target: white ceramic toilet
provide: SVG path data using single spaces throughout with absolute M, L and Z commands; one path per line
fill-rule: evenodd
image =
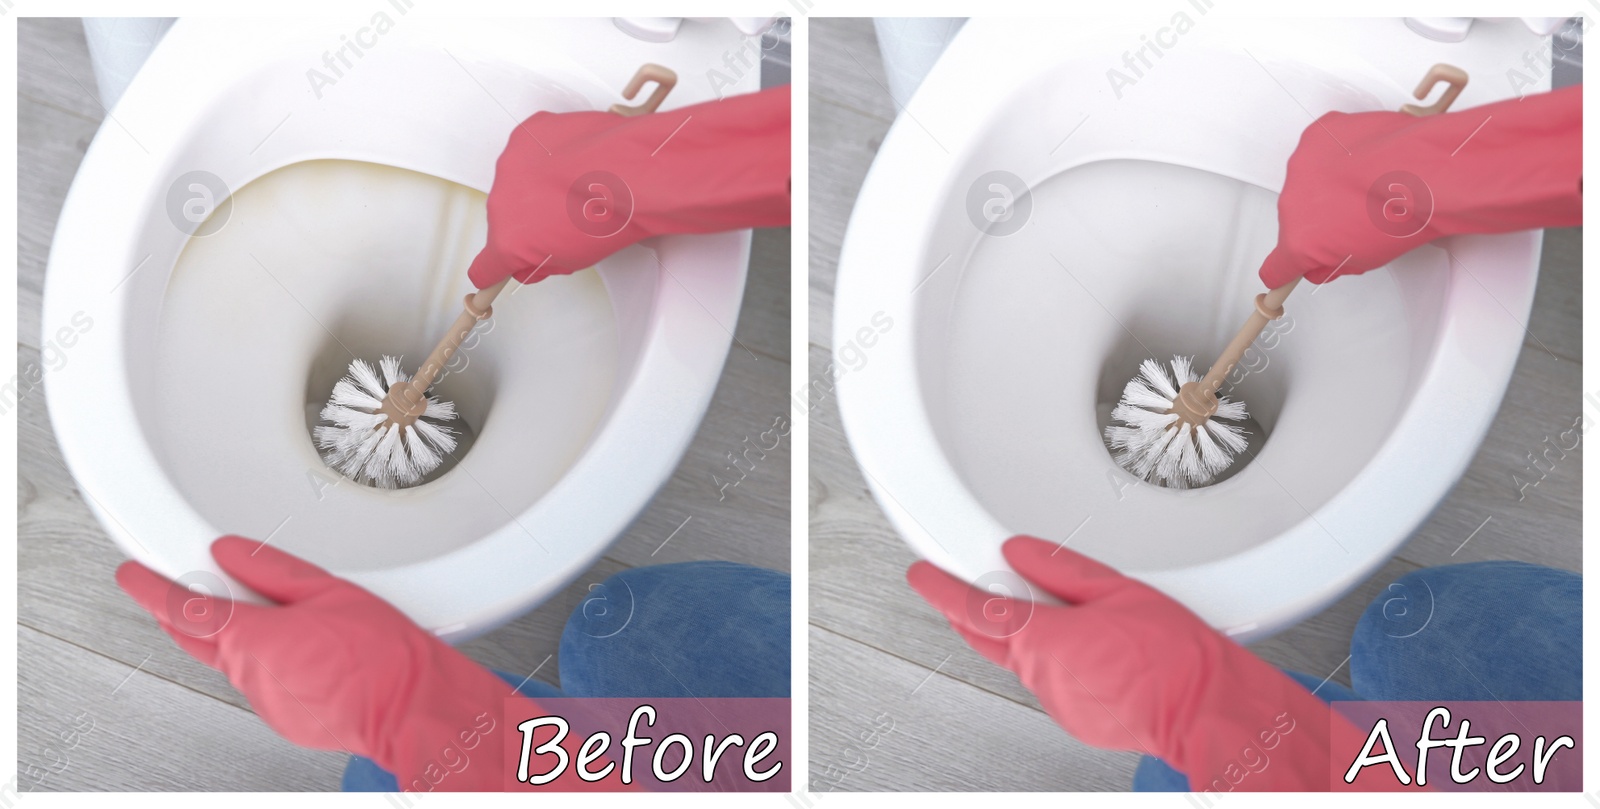
M 729 74 L 724 57 L 751 49 L 749 38 L 728 21 L 686 21 L 667 42 L 643 42 L 607 19 L 454 21 L 408 16 L 409 3 L 397 0 L 369 20 L 179 20 L 120 99 L 90 148 L 63 209 L 50 259 L 42 320 L 47 335 L 87 315 L 94 324 L 46 387 L 54 429 L 78 486 L 112 538 L 133 557 L 187 584 L 219 581 L 207 546 L 218 534 L 239 533 L 306 557 L 370 589 L 452 642 L 482 633 L 543 601 L 591 565 L 649 501 L 680 460 L 712 397 L 738 317 L 749 251 L 749 232 L 657 239 L 625 250 L 591 270 L 509 292 L 437 389 L 459 406 L 469 441 L 442 473 L 417 488 L 385 492 L 341 479 L 320 461 L 309 432 L 314 415 L 351 358 L 398 353 L 417 361 L 460 309 L 468 263 L 484 239 L 484 196 L 512 127 L 534 111 L 608 109 L 642 63 L 661 63 L 681 76 L 663 109 L 758 89 L 758 70 Z
M 1440 43 L 1413 33 L 1401 20 L 1244 21 L 1207 16 L 1203 4 L 1182 6 L 1185 20 L 1037 22 L 973 18 L 956 37 L 890 130 L 861 189 L 839 261 L 833 343 L 855 344 L 868 360 L 837 380 L 844 427 L 870 489 L 899 532 L 920 555 L 971 581 L 1015 590 L 999 546 L 1009 535 L 1028 532 L 1096 557 L 1170 593 L 1217 627 L 1244 640 L 1266 637 L 1324 608 L 1385 563 L 1461 476 L 1495 414 L 1523 342 L 1541 253 L 1539 232 L 1454 238 L 1412 252 L 1384 269 L 1319 288 L 1304 286 L 1287 301 L 1289 318 L 1235 388 L 1255 418 L 1259 454 L 1216 485 L 1186 492 L 1139 483 L 1116 466 L 1101 437 L 1111 406 L 1143 357 L 1194 354 L 1203 368 L 1244 321 L 1260 283 L 1255 273 L 1276 238 L 1276 195 L 1300 133 L 1325 111 L 1397 110 L 1434 63 L 1457 64 L 1472 77 L 1454 110 L 1516 95 L 1505 70 L 1545 43 L 1517 21 L 1479 21 L 1464 42 Z M 1525 93 L 1549 88 L 1549 72 L 1539 75 Z

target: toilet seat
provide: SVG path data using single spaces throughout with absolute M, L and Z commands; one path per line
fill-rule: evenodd
M 1468 85 L 1456 110 L 1510 95 L 1497 77 L 1508 57 L 1535 48 L 1539 41 L 1518 23 L 1484 25 L 1467 44 L 1448 46 L 1418 38 L 1398 20 L 1245 21 L 1197 16 L 1184 31 L 1128 21 L 1065 21 L 1053 27 L 1026 20 L 973 19 L 958 35 L 890 130 L 861 189 L 841 253 L 835 299 L 834 346 L 846 345 L 875 314 L 889 313 L 895 330 L 870 351 L 870 364 L 837 381 L 843 426 L 869 488 L 900 534 L 921 556 L 974 583 L 1010 573 L 998 548 L 1006 537 L 1048 521 L 1048 538 L 1104 559 L 1175 597 L 1215 626 L 1246 641 L 1268 636 L 1324 608 L 1379 568 L 1411 534 L 1464 471 L 1498 407 L 1518 355 L 1534 290 L 1540 246 L 1538 232 L 1453 238 L 1445 245 L 1457 261 L 1478 270 L 1469 283 L 1440 247 L 1423 248 L 1370 276 L 1295 301 L 1308 330 L 1337 327 L 1337 319 L 1312 315 L 1352 307 L 1358 283 L 1406 319 L 1394 362 L 1402 364 L 1391 428 L 1337 485 L 1327 485 L 1294 521 L 1261 529 L 1253 541 L 1206 555 L 1176 545 L 1164 558 L 1146 535 L 1090 535 L 1116 523 L 1108 508 L 1163 510 L 1173 535 L 1202 498 L 1237 497 L 1227 516 L 1212 513 L 1205 524 L 1248 532 L 1255 510 L 1240 490 L 1267 491 L 1270 466 L 1257 465 L 1255 484 L 1230 479 L 1209 492 L 1171 492 L 1120 480 L 1094 432 L 1095 387 L 1119 389 L 1134 370 L 1099 369 L 1070 385 L 1037 382 L 1058 371 L 1060 351 L 1143 353 L 1117 343 L 1142 296 L 1160 295 L 1167 278 L 1102 281 L 1068 259 L 1028 268 L 1012 246 L 1018 235 L 980 235 L 967 193 L 991 171 L 1006 170 L 1034 190 L 1030 225 L 1074 183 L 1102 192 L 1103 207 L 1158 216 L 1163 199 L 1183 200 L 1191 175 L 1241 190 L 1217 206 L 1240 205 L 1231 267 L 1173 306 L 1196 314 L 1148 325 L 1171 344 L 1150 351 L 1212 352 L 1236 329 L 1259 285 L 1253 272 L 1274 236 L 1271 199 L 1282 186 L 1285 160 L 1314 116 L 1330 110 L 1397 109 L 1429 66 L 1447 60 L 1484 79 Z M 1008 344 L 991 335 L 1024 320 L 1045 323 L 1041 299 L 1093 290 L 1080 318 L 1112 316 L 1080 346 Z M 1062 404 L 1057 422 L 1015 416 L 973 419 L 971 403 L 1004 384 L 1080 397 Z M 1161 230 L 1101 217 L 1083 200 L 1084 234 L 1139 251 L 1162 239 Z M 1018 497 L 1054 521 L 1032 520 L 1001 491 L 1053 470 L 1049 464 L 1085 469 L 1074 487 L 1041 488 Z M 1003 313 L 994 291 L 991 320 L 972 320 L 973 294 L 984 282 L 1001 291 L 1000 268 L 1037 285 L 1016 292 Z M 1107 179 L 1113 171 L 1174 184 L 1138 194 Z M 1068 455 L 1040 452 L 1051 429 L 1079 431 Z M 1165 46 L 1137 76 L 1126 67 L 1157 34 Z M 1313 372 L 1289 364 L 1258 377 L 1292 385 Z M 1313 443 L 1288 431 L 1268 439 L 1264 452 Z M 1051 335 L 1046 326 L 1019 327 L 1007 337 Z M 1287 344 L 1285 357 L 1328 342 Z M 1008 446 L 977 463 L 986 442 Z M 1306 409 L 1280 401 L 1286 418 Z M 975 376 L 986 365 L 1018 368 Z M 1004 461 L 1024 468 L 1005 480 Z M 959 351 L 983 355 L 962 365 Z
M 201 168 L 235 191 L 276 170 L 314 160 L 360 161 L 414 171 L 486 193 L 511 126 L 537 110 L 607 109 L 641 63 L 660 62 L 685 77 L 663 107 L 674 108 L 717 98 L 719 85 L 698 80 L 744 38 L 727 22 L 686 24 L 672 43 L 641 43 L 604 19 L 468 21 L 411 19 L 390 9 L 387 31 L 343 21 L 182 19 L 168 33 L 110 115 L 89 149 L 66 201 L 50 255 L 42 324 L 49 335 L 79 312 L 91 312 L 96 326 L 74 350 L 71 367 L 45 381 L 50 413 L 67 464 L 105 530 L 131 557 L 174 579 L 194 571 L 223 579 L 237 598 L 253 596 L 215 567 L 206 548 L 213 537 L 246 529 L 209 521 L 173 480 L 159 447 L 152 447 L 158 330 L 172 268 L 191 237 L 170 220 L 165 201 L 175 178 Z M 487 631 L 543 601 L 589 567 L 638 514 L 677 465 L 708 406 L 725 360 L 742 298 L 750 235 L 746 232 L 662 238 L 623 251 L 596 268 L 617 319 L 617 368 L 611 396 L 581 454 L 549 490 L 484 536 L 431 558 L 333 571 L 380 595 L 447 640 L 460 641 Z M 325 58 L 354 41 L 364 44 L 331 84 L 308 79 L 312 69 L 331 75 Z M 749 70 L 721 93 L 754 91 L 759 75 Z M 260 538 L 272 527 L 250 526 Z

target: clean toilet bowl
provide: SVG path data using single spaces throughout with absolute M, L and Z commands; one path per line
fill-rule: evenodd
M 1295 293 L 1286 323 L 1236 387 L 1256 421 L 1260 453 L 1214 486 L 1183 492 L 1140 483 L 1116 466 L 1101 437 L 1111 407 L 1142 358 L 1196 353 L 1203 368 L 1242 324 L 1260 284 L 1255 271 L 1276 240 L 1276 194 L 1300 132 L 1324 111 L 1397 110 L 1432 64 L 1448 61 L 1473 77 L 1454 110 L 1512 96 L 1503 68 L 1541 44 L 1517 21 L 1482 22 L 1462 44 L 1433 43 L 1392 20 L 1246 21 L 1204 17 L 1192 11 L 1186 26 L 974 19 L 959 33 L 887 135 L 857 199 L 839 262 L 833 340 L 866 360 L 837 366 L 842 423 L 869 488 L 900 534 L 925 558 L 981 586 L 1024 592 L 999 552 L 1005 537 L 1029 532 L 1100 559 L 1174 596 L 1217 627 L 1245 641 L 1265 637 L 1318 612 L 1384 564 L 1462 475 L 1497 410 L 1525 336 L 1540 254 L 1539 232 L 1454 238 L 1412 252 L 1379 271 Z M 981 205 L 1005 193 L 1006 171 L 1032 192 L 1013 194 L 1012 219 L 990 225 Z M 1124 55 L 1155 40 L 1163 44 L 1148 70 L 1130 73 Z M 892 322 L 865 347 L 862 327 Z
M 639 513 L 678 463 L 711 400 L 738 316 L 749 252 L 749 232 L 662 238 L 624 250 L 594 269 L 503 295 L 487 330 L 472 340 L 438 390 L 458 403 L 471 441 L 444 472 L 412 490 L 382 491 L 342 479 L 319 460 L 309 432 L 313 416 L 352 357 L 423 356 L 470 292 L 465 267 L 485 239 L 483 205 L 496 160 L 514 125 L 537 110 L 608 109 L 642 63 L 662 63 L 683 77 L 663 106 L 678 107 L 758 88 L 753 69 L 728 86 L 702 80 L 745 38 L 727 21 L 687 23 L 671 42 L 646 44 L 606 20 L 410 20 L 390 9 L 385 29 L 297 20 L 179 20 L 113 109 L 86 156 L 63 209 L 49 263 L 42 320 L 47 335 L 88 316 L 94 325 L 72 349 L 71 364 L 45 383 L 53 426 L 70 470 L 107 533 L 133 558 L 188 584 L 253 597 L 214 566 L 207 545 L 224 532 L 249 536 L 301 555 L 377 593 L 449 641 L 477 636 L 540 603 L 588 568 Z M 186 224 L 181 207 L 220 181 L 209 220 Z M 334 77 L 324 56 L 352 42 L 362 47 Z

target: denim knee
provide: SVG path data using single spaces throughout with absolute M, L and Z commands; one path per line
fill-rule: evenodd
M 1573 572 L 1520 562 L 1489 561 L 1414 570 L 1387 586 L 1366 608 L 1352 636 L 1351 684 L 1363 698 L 1377 700 L 1581 700 L 1581 576 Z
M 789 576 L 783 573 L 730 562 L 702 561 L 638 568 L 619 572 L 591 589 L 566 623 L 560 646 L 560 673 L 563 691 L 573 696 L 676 697 L 785 697 L 789 695 Z

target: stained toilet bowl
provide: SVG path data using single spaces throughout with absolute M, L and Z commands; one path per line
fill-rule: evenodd
M 424 626 L 454 641 L 477 635 L 541 602 L 593 563 L 654 495 L 681 458 L 713 395 L 739 311 L 749 250 L 749 232 L 662 238 L 623 251 L 590 270 L 506 294 L 439 388 L 459 404 L 472 443 L 436 478 L 411 490 L 381 491 L 340 479 L 320 462 L 310 436 L 312 415 L 352 356 L 424 355 L 470 291 L 464 270 L 484 238 L 483 205 L 496 158 L 515 124 L 537 110 L 607 109 L 641 63 L 663 63 L 683 76 L 664 109 L 757 89 L 754 70 L 729 87 L 700 80 L 745 39 L 729 22 L 693 21 L 669 43 L 644 43 L 605 20 L 458 22 L 399 18 L 383 30 L 301 20 L 181 21 L 170 31 L 112 112 L 85 157 L 60 219 L 47 275 L 42 322 L 47 335 L 86 316 L 94 323 L 46 385 L 50 414 L 67 464 L 107 533 L 133 557 L 173 578 L 253 596 L 220 575 L 206 548 L 217 535 L 236 532 L 304 556 L 388 599 Z M 364 45 L 346 68 L 334 77 L 324 57 L 355 39 Z M 204 224 L 186 220 L 184 207 L 206 193 L 218 204 Z
M 894 323 L 837 382 L 843 425 L 869 487 L 902 536 L 924 557 L 973 582 L 1017 588 L 998 548 L 1013 533 L 1034 533 L 1107 562 L 1170 593 L 1219 628 L 1246 640 L 1267 636 L 1324 608 L 1385 562 L 1461 476 L 1497 409 L 1525 335 L 1540 250 L 1538 232 L 1445 239 L 1364 276 L 1295 293 L 1286 319 L 1234 382 L 1254 417 L 1259 449 L 1228 478 L 1205 489 L 1179 491 L 1139 483 L 1115 465 L 1100 436 L 1111 406 L 1143 357 L 1194 354 L 1207 364 L 1243 321 L 1260 284 L 1255 272 L 1276 238 L 1275 204 L 1287 159 L 1307 125 L 1324 111 L 1397 110 L 1431 64 L 1449 61 L 1473 75 L 1455 110 L 1513 95 L 1502 66 L 1541 45 L 1519 22 L 1484 23 L 1463 43 L 1448 45 L 1418 37 L 1397 20 L 1252 22 L 1201 17 L 1159 32 L 1126 22 L 1038 24 L 977 18 L 958 35 L 886 137 L 859 195 L 840 257 L 834 317 L 834 346 L 850 345 L 875 318 Z M 1011 194 L 1010 212 L 982 207 Z M 1164 48 L 1131 57 L 1154 36 Z

